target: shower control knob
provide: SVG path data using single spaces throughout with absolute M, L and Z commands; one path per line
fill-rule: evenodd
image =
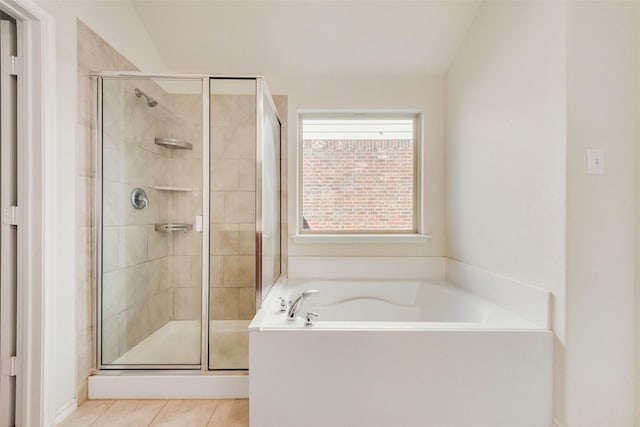
M 145 191 L 141 188 L 135 188 L 132 192 L 130 196 L 130 201 L 133 207 L 138 210 L 146 208 L 149 206 L 149 200 Z

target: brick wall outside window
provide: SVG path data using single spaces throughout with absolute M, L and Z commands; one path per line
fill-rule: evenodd
M 303 228 L 318 231 L 359 230 L 385 230 L 408 231 L 413 229 L 413 193 L 414 179 L 413 140 L 303 140 Z

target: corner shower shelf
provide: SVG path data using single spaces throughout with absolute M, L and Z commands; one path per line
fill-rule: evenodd
M 156 190 L 165 191 L 188 192 L 192 192 L 193 188 L 188 187 L 184 187 L 164 186 L 156 186 L 154 187 Z
M 194 145 L 188 142 L 175 139 L 167 138 L 155 138 L 154 142 L 158 145 L 171 149 L 175 149 L 192 150 Z
M 174 232 L 181 231 L 185 232 L 192 229 L 192 224 L 187 224 L 170 223 L 166 224 L 155 224 L 155 231 L 160 232 L 164 232 L 169 233 Z

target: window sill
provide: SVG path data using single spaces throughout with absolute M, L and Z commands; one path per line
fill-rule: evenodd
M 348 235 L 334 234 L 298 234 L 290 236 L 293 243 L 300 244 L 337 244 L 378 243 L 390 244 L 405 243 L 425 243 L 431 240 L 431 235 L 407 234 L 368 234 L 356 235 L 352 234 Z

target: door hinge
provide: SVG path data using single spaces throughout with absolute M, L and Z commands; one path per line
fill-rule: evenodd
M 16 356 L 12 356 L 7 359 L 3 360 L 2 365 L 2 374 L 6 376 L 16 376 L 17 374 L 17 360 Z
M 16 76 L 20 74 L 22 70 L 22 65 L 20 60 L 21 59 L 16 56 L 10 56 L 10 75 L 14 75 Z
M 13 225 L 17 226 L 18 224 L 18 218 L 19 214 L 17 206 L 11 206 L 5 210 L 2 220 L 3 224 L 8 225 Z

